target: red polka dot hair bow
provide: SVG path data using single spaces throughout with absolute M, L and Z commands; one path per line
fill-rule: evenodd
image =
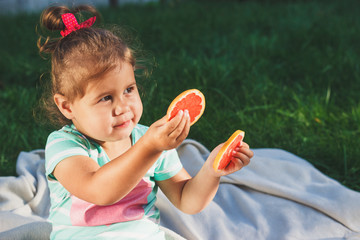
M 92 17 L 85 21 L 79 24 L 78 23 L 75 17 L 72 13 L 68 13 L 61 15 L 62 20 L 65 25 L 65 30 L 63 30 L 59 33 L 64 37 L 71 33 L 72 32 L 80 29 L 89 27 L 93 25 L 96 19 L 96 16 Z

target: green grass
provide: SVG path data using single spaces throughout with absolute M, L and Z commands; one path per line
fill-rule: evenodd
M 100 9 L 106 25 L 118 24 L 131 30 L 141 41 L 145 50 L 155 57 L 156 63 L 150 78 L 139 82 L 144 86 L 143 99 L 145 109 L 141 123 L 150 124 L 164 115 L 171 100 L 182 91 L 191 88 L 199 88 L 206 95 L 207 105 L 203 117 L 193 126 L 189 137 L 198 140 L 210 149 L 228 138 L 235 129 L 247 131 L 245 139 L 252 148 L 281 148 L 307 159 L 321 171 L 352 189 L 360 190 L 360 68 L 360 16 L 357 11 L 360 6 L 358 0 L 300 1 L 243 1 L 189 2 L 161 5 L 124 6 L 117 9 Z M 38 148 L 43 148 L 48 134 L 52 129 L 34 121 L 32 113 L 39 95 L 40 75 L 47 71 L 48 64 L 37 55 L 35 27 L 38 21 L 39 14 L 0 17 L 0 27 L 4 30 L 0 43 L 0 113 L 1 145 L 0 152 L 1 174 L 14 175 L 16 158 L 20 151 L 27 151 Z

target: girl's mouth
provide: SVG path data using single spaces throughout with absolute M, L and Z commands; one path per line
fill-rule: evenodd
M 131 121 L 129 120 L 127 121 L 126 121 L 120 124 L 114 126 L 114 128 L 125 128 L 129 126 Z

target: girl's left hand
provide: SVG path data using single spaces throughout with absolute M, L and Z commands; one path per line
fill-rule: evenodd
M 241 146 L 235 148 L 235 152 L 233 154 L 231 161 L 226 168 L 221 170 L 215 171 L 212 167 L 214 161 L 217 154 L 220 150 L 223 144 L 218 145 L 210 154 L 207 161 L 209 164 L 214 175 L 218 177 L 226 175 L 228 175 L 237 171 L 238 171 L 249 164 L 250 160 L 253 156 L 254 155 L 253 151 L 251 151 L 248 144 L 244 142 L 242 142 Z

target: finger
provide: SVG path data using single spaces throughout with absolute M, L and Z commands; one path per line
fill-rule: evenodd
M 246 153 L 244 154 L 251 155 L 252 154 L 252 150 L 248 148 L 247 148 L 238 147 L 234 148 L 234 151 L 239 152 Z
M 233 150 L 237 152 L 241 152 L 243 153 L 249 157 L 252 158 L 253 156 L 254 155 L 252 150 L 250 150 L 250 149 L 246 143 L 246 145 L 239 147 L 237 147 Z
M 170 133 L 169 136 L 177 140 L 179 136 L 183 133 L 188 117 L 188 112 L 186 109 L 183 114 L 180 122 L 173 131 L 173 132 Z
M 239 151 L 233 150 L 232 155 L 235 157 L 244 156 L 248 158 L 251 158 L 253 156 L 253 152 L 249 149 L 240 149 Z
M 168 121 L 168 125 L 169 135 L 175 130 L 180 123 L 183 117 L 184 113 L 182 110 L 179 110 L 177 114 L 172 119 Z
M 252 158 L 254 155 L 253 151 L 251 149 L 247 148 L 241 148 L 240 151 L 241 152 L 250 158 Z
M 182 117 L 180 122 L 176 128 L 180 130 L 181 129 L 181 131 L 180 131 L 181 133 L 184 128 L 186 124 L 187 120 L 189 116 L 188 110 L 184 110 Z
M 248 144 L 247 143 L 242 141 L 240 145 L 240 147 L 249 148 L 250 148 Z
M 190 117 L 187 111 L 187 115 L 185 112 L 185 125 L 182 132 L 181 133 L 177 139 L 177 140 L 182 142 L 188 135 L 190 130 Z
M 243 164 L 245 166 L 247 166 L 250 162 L 250 158 L 246 155 L 242 153 L 238 152 L 234 153 L 233 154 L 233 158 L 240 160 Z
M 231 160 L 232 164 L 233 162 L 233 167 L 237 169 L 241 169 L 243 167 L 247 165 L 248 164 L 243 163 L 245 162 L 241 160 L 241 159 L 233 157 Z
M 243 167 L 245 166 L 243 162 L 240 159 L 236 158 L 231 158 L 231 161 L 225 169 L 224 175 L 225 174 L 230 174 L 239 170 Z

